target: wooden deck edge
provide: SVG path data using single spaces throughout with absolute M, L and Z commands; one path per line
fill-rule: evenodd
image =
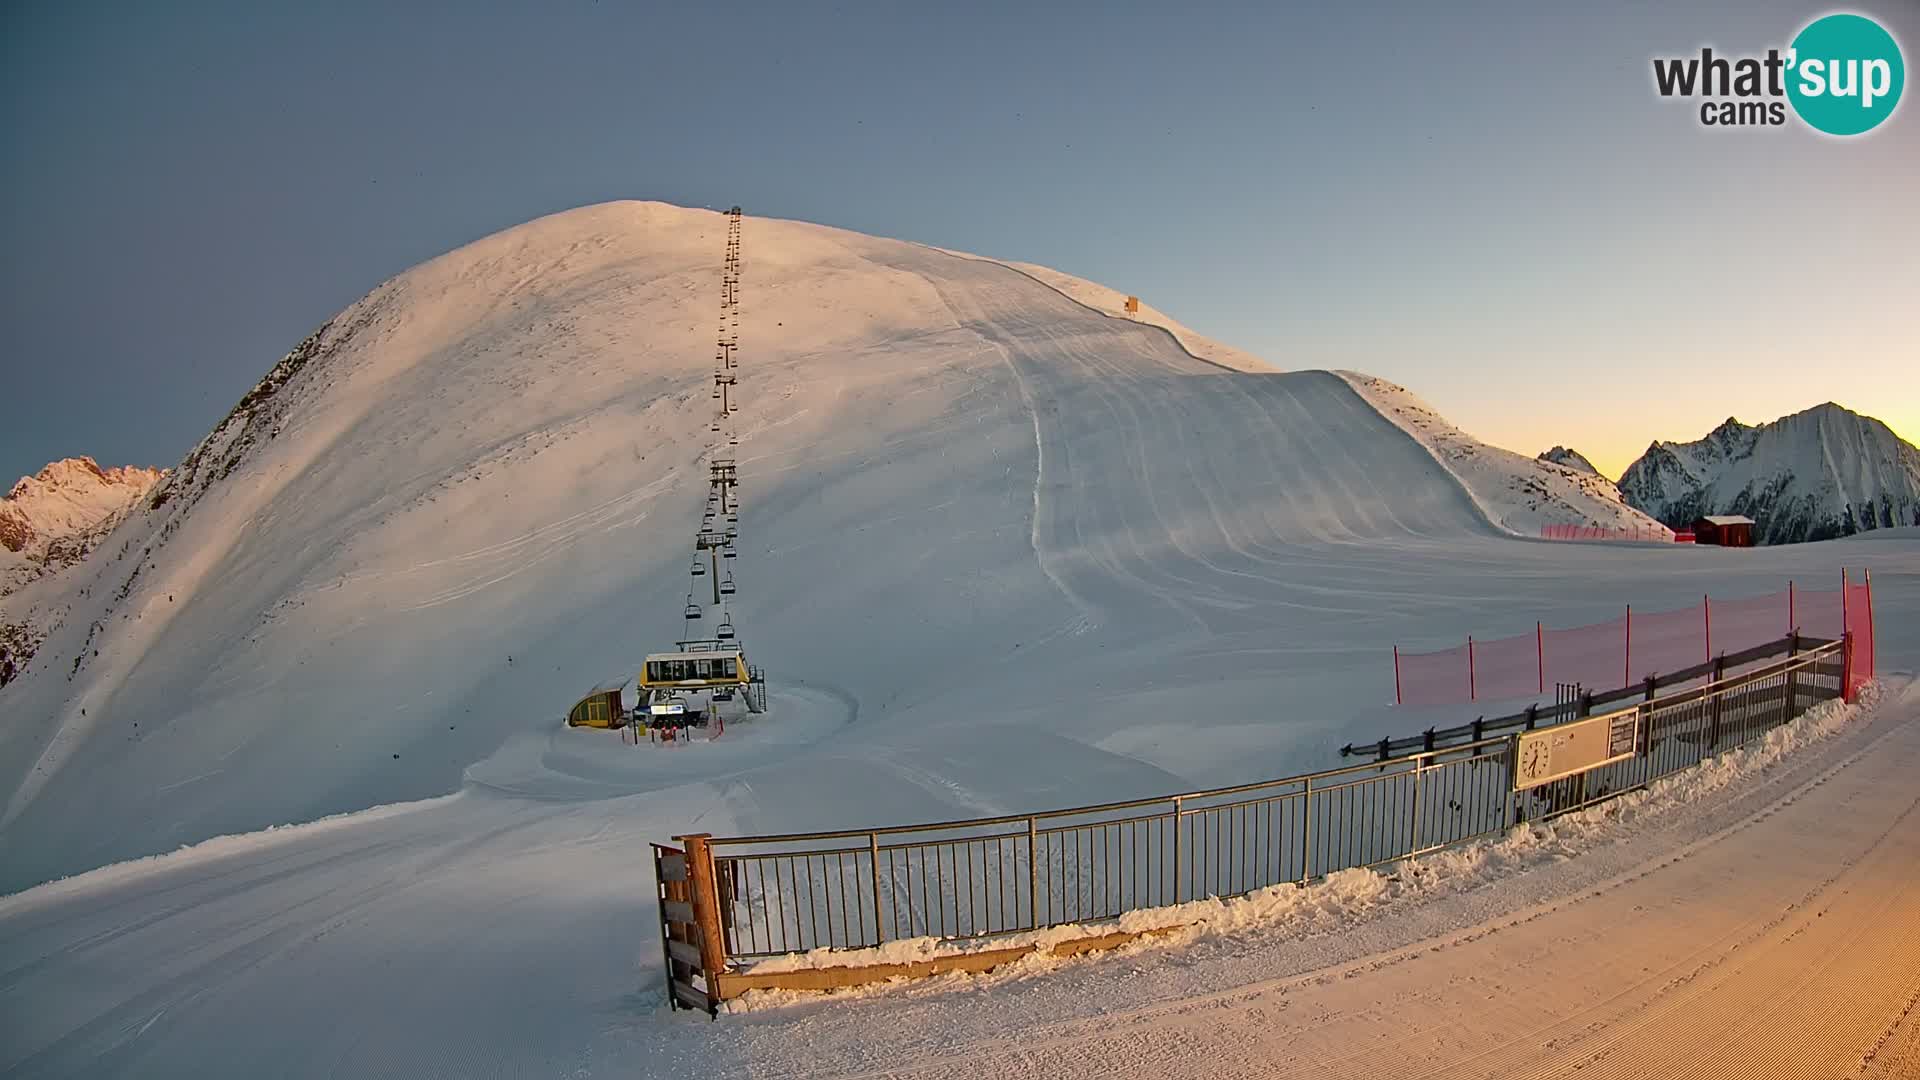
M 1141 938 L 1160 936 L 1185 928 L 1182 924 L 1139 931 L 1116 931 L 1044 945 L 1034 944 L 950 955 L 912 962 L 830 967 L 767 973 L 739 972 L 721 973 L 712 977 L 716 1000 L 727 1000 L 752 990 L 831 990 L 903 978 L 922 979 L 953 972 L 982 973 L 1042 951 L 1062 957 L 1118 948 Z

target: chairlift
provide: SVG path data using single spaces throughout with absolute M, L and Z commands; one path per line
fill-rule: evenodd
M 732 595 L 737 591 L 733 576 L 729 571 L 721 582 L 719 588 L 720 595 Z
M 737 552 L 735 548 L 730 545 L 723 547 L 721 553 L 724 558 L 730 559 L 737 558 Z
M 694 602 L 691 591 L 688 595 L 688 601 L 683 613 L 684 618 L 691 620 L 702 618 L 702 610 L 698 604 Z
M 706 564 L 696 554 L 691 563 L 690 571 L 692 576 L 696 577 L 703 576 L 707 573 Z
M 716 638 L 722 641 L 734 640 L 736 634 L 729 615 L 725 615 L 722 622 L 716 629 Z

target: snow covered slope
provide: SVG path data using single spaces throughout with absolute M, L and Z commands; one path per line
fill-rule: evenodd
M 1757 543 L 1785 543 L 1826 539 L 1871 529 L 1920 524 L 1920 449 L 1901 439 L 1879 420 L 1827 403 L 1755 428 L 1731 418 L 1700 440 L 1690 443 L 1655 443 L 1623 473 L 1619 488 L 1630 503 L 1671 526 L 1683 525 L 1704 514 L 1743 514 L 1755 520 Z
M 1548 459 L 1548 454 L 1536 459 L 1482 443 L 1455 427 L 1409 390 L 1382 379 L 1354 372 L 1339 373 L 1374 406 L 1425 447 L 1455 477 L 1486 516 L 1502 528 L 1522 536 L 1539 536 L 1542 525 L 1591 525 L 1612 529 L 1660 531 L 1661 524 L 1623 502 L 1620 490 L 1586 463 L 1570 464 Z
M 1123 318 L 1164 329 L 1188 352 L 1198 358 L 1241 372 L 1264 372 L 1276 370 L 1271 364 L 1252 354 L 1203 337 L 1142 300 L 1136 312 L 1128 313 L 1124 307 L 1128 294 L 1038 265 L 1026 263 L 1005 263 L 1074 300 L 1110 317 Z
M 387 281 L 296 347 L 170 475 L 77 581 L 74 612 L 5 695 L 9 722 L 0 731 L 0 850 L 10 886 L 226 833 L 457 790 L 468 768 L 561 714 L 580 692 L 678 637 L 689 536 L 701 502 L 723 218 L 656 204 L 618 203 L 561 214 L 487 238 Z M 1320 665 L 1296 652 L 1256 669 L 1224 648 L 1312 641 L 1301 610 L 1338 614 L 1347 604 L 1288 564 L 1312 544 L 1389 546 L 1487 534 L 1488 525 L 1429 456 L 1329 373 L 1241 374 L 1195 358 L 1162 329 L 1096 313 L 1019 269 L 813 225 L 750 219 L 744 243 L 741 592 L 735 607 L 750 654 L 789 692 L 811 687 L 902 744 L 884 752 L 863 739 L 839 766 L 872 815 L 929 815 L 1174 785 L 1223 761 L 1193 737 L 1168 740 L 1163 717 L 1180 689 L 1152 664 L 1186 662 L 1206 685 L 1221 740 L 1260 748 L 1267 764 L 1226 755 L 1239 768 L 1271 767 L 1307 732 L 1246 723 L 1243 708 Z M 1061 742 L 1048 787 L 1012 773 L 979 787 L 926 784 L 924 759 L 951 762 L 957 736 L 972 741 L 988 699 L 993 718 Z M 769 821 L 834 823 L 844 806 L 807 806 L 776 777 L 754 787 Z

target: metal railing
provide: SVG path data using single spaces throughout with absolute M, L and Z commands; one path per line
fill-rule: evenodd
M 1535 788 L 1515 790 L 1517 733 L 1417 752 L 1405 757 L 1221 789 L 1032 814 L 865 830 L 710 839 L 721 938 L 728 961 L 832 948 L 860 948 L 908 938 L 970 939 L 1115 918 L 1123 913 L 1207 897 L 1233 897 L 1283 883 L 1303 883 L 1339 870 L 1390 863 L 1594 804 L 1696 764 L 1721 750 L 1747 742 L 1843 690 L 1845 644 L 1833 641 L 1771 665 L 1630 706 L 1638 741 L 1631 756 Z

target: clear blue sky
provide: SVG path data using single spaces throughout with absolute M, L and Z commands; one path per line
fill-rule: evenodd
M 1651 90 L 1650 57 L 1780 47 L 1823 6 L 1755 0 L 1687 4 L 1508 2 L 1222 6 L 1098 4 L 277 4 L 21 2 L 0 6 L 0 232 L 6 239 L 0 291 L 0 477 L 83 452 L 109 463 L 173 464 L 293 343 L 385 277 L 461 243 L 557 209 L 627 196 L 748 209 L 1053 266 L 1142 296 L 1197 329 L 1288 367 L 1353 366 L 1409 385 L 1471 432 L 1527 453 L 1569 442 L 1615 471 L 1654 438 L 1694 438 L 1731 413 L 1758 422 L 1829 399 L 1882 417 L 1911 439 L 1920 427 L 1920 94 L 1870 137 L 1839 142 L 1797 126 L 1714 132 Z M 1881 0 L 1858 9 L 1893 29 L 1914 64 L 1920 19 L 1912 0 Z

